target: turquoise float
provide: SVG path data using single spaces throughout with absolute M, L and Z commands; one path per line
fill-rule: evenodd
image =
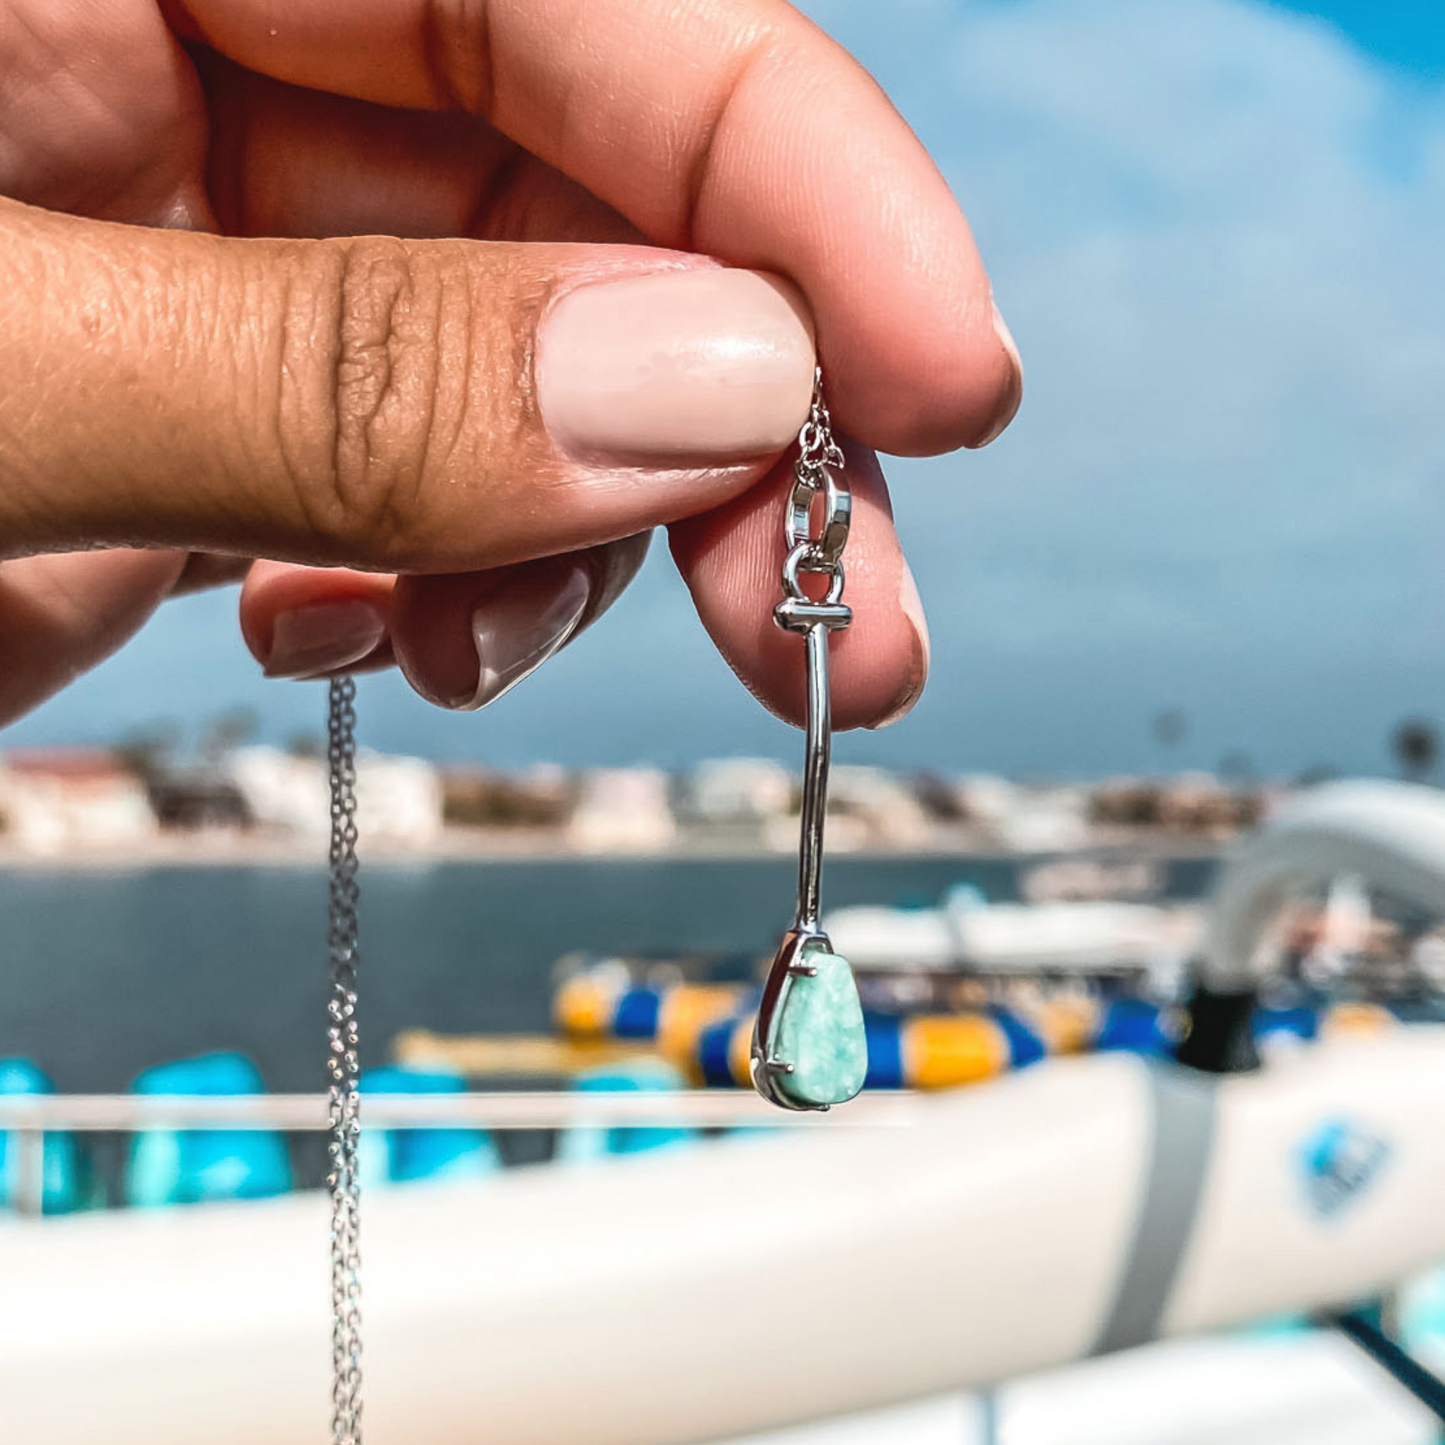
M 362 1107 L 363 1126 L 357 1155 L 362 1188 L 427 1180 L 477 1179 L 492 1175 L 502 1168 L 501 1154 L 491 1136 L 479 1129 L 375 1129 L 367 1127 Z M 450 1070 L 424 1070 L 398 1066 L 385 1066 L 364 1072 L 358 1085 L 363 1093 L 420 1095 L 464 1093 L 467 1083 L 461 1074 Z
M 288 1192 L 292 1186 L 292 1173 L 284 1135 L 274 1130 L 191 1130 L 151 1129 L 138 1132 L 132 1140 L 123 1186 L 126 1203 L 139 1207 L 157 1207 L 188 1203 L 264 1198 Z M 260 1073 L 249 1059 L 239 1053 L 217 1052 L 155 1066 L 136 1077 L 131 1091 L 149 1095 L 229 1096 L 263 1093 L 265 1089 Z
M 611 1156 L 631 1154 L 693 1143 L 699 1136 L 696 1130 L 682 1127 L 656 1127 L 579 1125 L 563 1132 L 559 1138 L 554 1156 L 559 1163 L 580 1164 Z M 669 1093 L 685 1086 L 678 1071 L 663 1063 L 643 1060 L 638 1062 L 584 1071 L 574 1079 L 574 1088 L 579 1092 L 620 1092 Z
M 40 1208 L 44 1214 L 64 1214 L 95 1203 L 89 1157 L 72 1134 L 52 1131 L 42 1136 Z M 47 1095 L 55 1093 L 54 1083 L 42 1069 L 26 1058 L 0 1059 L 0 1095 Z M 0 1131 L 0 1208 L 16 1208 L 26 1195 L 26 1182 L 19 1175 L 26 1162 L 17 1136 Z

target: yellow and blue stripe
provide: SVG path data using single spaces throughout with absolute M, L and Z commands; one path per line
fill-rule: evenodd
M 1110 999 L 1074 994 L 947 1013 L 908 1015 L 865 1013 L 869 1064 L 865 1088 L 940 1090 L 983 1081 L 1057 1055 L 1094 1051 L 1119 1051 L 1155 1056 L 1169 1055 L 1179 1041 L 1182 1019 L 1178 1008 L 1129 997 Z M 556 997 L 556 1021 L 569 1036 L 652 1042 L 658 1053 L 708 1087 L 747 1087 L 750 1082 L 750 1051 L 757 990 L 746 986 L 680 984 L 667 987 L 629 985 L 624 978 L 584 973 L 565 981 Z M 1375 1031 L 1396 1022 L 1390 1011 L 1376 1005 L 1343 1004 L 1330 1007 L 1259 1008 L 1253 1024 L 1257 1037 L 1291 1035 L 1304 1040 L 1342 1032 Z

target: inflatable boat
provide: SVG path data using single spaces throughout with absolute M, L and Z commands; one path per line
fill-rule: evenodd
M 1267 956 L 1259 940 L 1284 898 L 1348 872 L 1437 918 L 1445 916 L 1445 800 L 1429 790 L 1343 784 L 1306 796 L 1227 863 L 1206 923 L 1183 1061 L 1121 1052 L 1055 1058 L 970 1088 L 906 1096 L 906 1111 L 738 1137 L 576 1169 L 518 1169 L 481 1180 L 375 1192 L 365 1214 L 368 1439 L 450 1445 L 684 1445 L 918 1400 L 1141 1345 L 1285 1314 L 1308 1315 L 1376 1297 L 1445 1256 L 1445 1024 L 1325 1038 L 1257 1064 L 1248 1016 Z M 29 1445 L 247 1445 L 315 1439 L 324 1419 L 328 1340 L 324 1199 L 292 1196 L 257 1202 L 8 1222 L 0 1230 L 0 1404 L 7 1438 Z

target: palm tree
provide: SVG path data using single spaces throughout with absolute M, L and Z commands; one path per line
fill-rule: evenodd
M 1436 726 L 1428 720 L 1419 718 L 1407 718 L 1398 724 L 1392 736 L 1391 747 L 1404 780 L 1420 783 L 1433 779 L 1439 754 L 1439 736 Z
M 1160 764 L 1159 771 L 1161 776 L 1169 774 L 1174 766 L 1175 750 L 1185 737 L 1188 730 L 1187 716 L 1181 708 L 1172 707 L 1159 710 L 1151 720 L 1151 730 L 1158 749 L 1156 756 Z
M 1187 717 L 1181 708 L 1167 708 L 1157 713 L 1152 720 L 1152 729 L 1157 742 L 1172 747 L 1182 741 L 1187 731 Z

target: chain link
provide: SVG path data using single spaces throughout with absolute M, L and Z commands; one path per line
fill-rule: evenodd
M 328 746 L 330 825 L 328 911 L 329 998 L 328 1002 L 329 1164 L 333 1384 L 332 1389 L 332 1445 L 361 1445 L 361 1377 L 358 1142 L 360 1129 L 358 1084 L 359 1070 L 356 981 L 358 963 L 355 684 L 350 676 L 332 679 L 329 685 Z
M 782 574 L 785 595 L 802 601 L 806 598 L 798 575 L 803 571 L 829 576 L 828 601 L 837 602 L 841 596 L 843 581 L 842 553 L 847 539 L 851 515 L 851 495 L 838 479 L 845 459 L 832 431 L 831 417 L 822 393 L 822 372 L 816 368 L 810 414 L 799 432 L 798 443 L 799 453 L 794 465 L 794 483 L 785 517 L 785 537 L 789 548 Z M 819 530 L 813 531 L 813 515 L 819 495 L 823 497 L 822 520 Z

